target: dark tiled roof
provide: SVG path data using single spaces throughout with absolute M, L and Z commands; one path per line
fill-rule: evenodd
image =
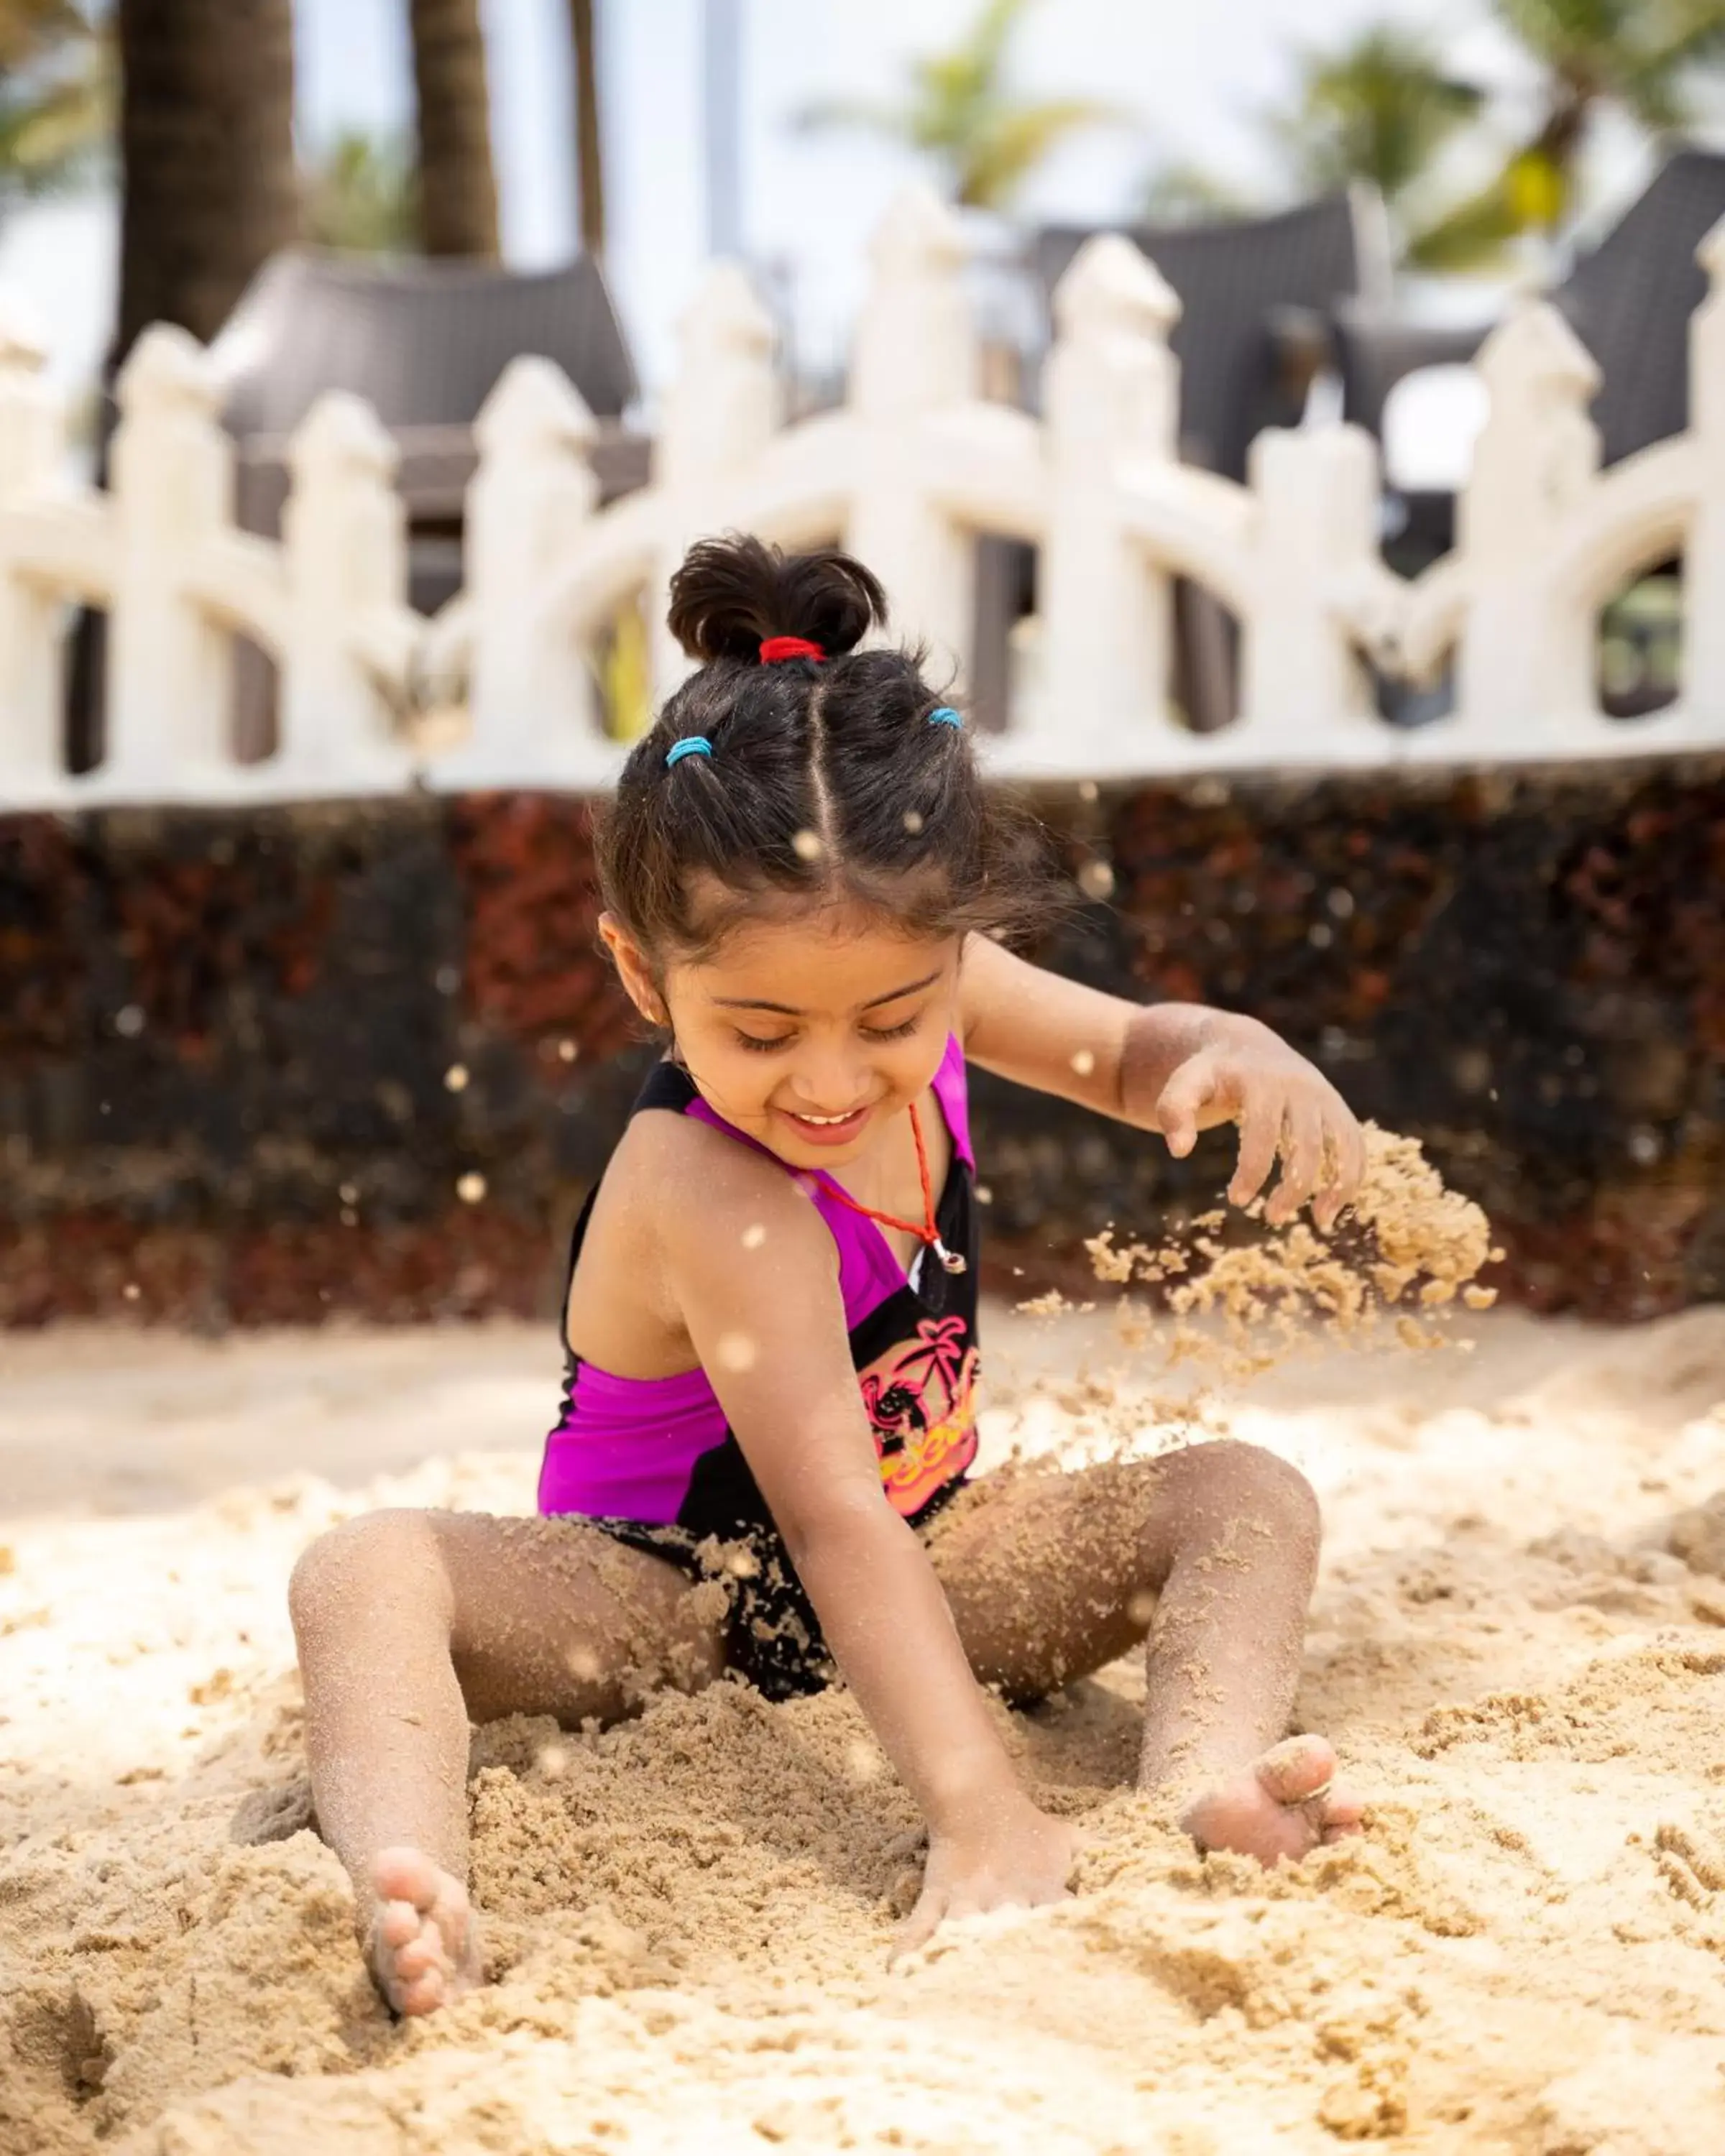
M 1295 418 L 1277 395 L 1273 318 L 1292 309 L 1322 313 L 1375 280 L 1354 199 L 1342 192 L 1272 218 L 1168 227 L 1122 227 L 1158 269 L 1182 300 L 1183 314 L 1171 341 L 1182 363 L 1181 433 L 1187 455 L 1232 477 L 1243 477 L 1250 441 L 1264 426 Z M 1035 249 L 1036 270 L 1048 296 L 1092 228 L 1052 228 L 1038 234 Z
M 363 397 L 391 429 L 470 425 L 503 368 L 518 354 L 543 355 L 563 367 L 597 417 L 614 419 L 638 394 L 633 365 L 602 272 L 586 257 L 554 272 L 523 275 L 488 264 L 427 262 L 385 267 L 298 252 L 277 256 L 258 275 L 221 333 L 216 349 L 232 370 L 225 418 L 240 439 L 290 433 L 323 391 L 341 388 Z
M 1694 254 L 1704 235 L 1725 215 L 1725 156 L 1687 149 L 1672 155 L 1598 248 L 1583 259 L 1553 296 L 1601 367 L 1605 382 L 1593 408 L 1608 464 L 1686 429 L 1688 418 L 1687 340 L 1691 317 L 1706 294 L 1706 278 Z

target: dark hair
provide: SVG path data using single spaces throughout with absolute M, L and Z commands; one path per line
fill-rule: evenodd
M 694 545 L 671 582 L 669 625 L 686 654 L 702 663 L 629 754 L 614 802 L 597 819 L 598 864 L 603 900 L 648 950 L 710 951 L 756 899 L 770 891 L 855 898 L 933 935 L 975 929 L 1003 935 L 1029 926 L 1047 901 L 1040 835 L 1029 818 L 983 788 L 968 732 L 930 716 L 945 701 L 924 681 L 921 652 L 856 646 L 888 613 L 881 584 L 863 564 L 836 548 L 788 556 L 752 537 L 735 535 Z M 762 642 L 785 635 L 817 644 L 824 656 L 761 663 Z M 728 903 L 697 905 L 694 883 L 704 874 L 728 894 Z M 712 751 L 665 762 L 675 743 L 696 737 Z

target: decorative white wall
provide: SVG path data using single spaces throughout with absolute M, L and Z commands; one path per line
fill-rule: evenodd
M 465 590 L 432 622 L 407 608 L 404 522 L 388 438 L 364 405 L 338 393 L 321 400 L 293 443 L 291 495 L 279 544 L 234 527 L 232 460 L 208 356 L 177 330 L 150 331 L 125 369 L 109 494 L 64 476 L 65 420 L 29 332 L 0 311 L 0 808 L 342 796 L 406 787 L 603 788 L 623 754 L 602 732 L 589 654 L 609 619 L 641 598 L 660 622 L 668 577 L 692 538 L 740 527 L 789 546 L 841 537 L 883 575 L 900 632 L 923 637 L 964 676 L 972 630 L 974 539 L 1006 534 L 1039 548 L 1041 615 L 1007 731 L 987 743 L 995 770 L 1050 778 L 1581 758 L 1725 748 L 1725 226 L 1701 250 L 1712 288 L 1691 329 L 1692 429 L 1603 473 L 1588 409 L 1594 367 L 1553 309 L 1527 303 L 1494 332 L 1478 360 L 1490 407 L 1460 502 L 1456 550 L 1410 585 L 1388 572 L 1377 550 L 1380 483 L 1371 439 L 1337 424 L 1266 433 L 1255 444 L 1245 487 L 1178 462 L 1175 298 L 1153 264 L 1121 237 L 1092 240 L 1060 286 L 1040 418 L 979 398 L 957 225 L 931 195 L 906 193 L 882 226 L 844 407 L 784 427 L 768 320 L 737 267 L 715 267 L 689 310 L 647 488 L 601 510 L 588 457 L 595 424 L 566 377 L 543 359 L 520 358 L 502 377 L 479 421 L 480 467 L 468 497 Z M 1630 725 L 1602 716 L 1593 685 L 1599 610 L 1639 569 L 1681 551 L 1686 561 L 1685 680 L 1675 707 Z M 1174 577 L 1209 587 L 1235 614 L 1242 634 L 1241 711 L 1221 732 L 1192 734 L 1168 707 Z M 63 655 L 74 605 L 108 613 L 106 761 L 73 778 L 60 756 Z M 230 750 L 232 635 L 259 644 L 280 669 L 280 748 L 264 762 L 240 766 Z M 1455 655 L 1455 713 L 1411 732 L 1375 716 L 1366 665 L 1420 679 Z M 412 722 L 433 684 L 465 683 L 466 739 L 433 750 Z M 674 686 L 684 663 L 660 632 L 653 649 L 655 696 Z

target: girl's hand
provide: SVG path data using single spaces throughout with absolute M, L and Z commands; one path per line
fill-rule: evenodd
M 1200 1044 L 1178 1065 L 1163 1086 L 1155 1108 L 1155 1121 L 1174 1156 L 1189 1153 L 1199 1131 L 1228 1121 L 1240 1123 L 1241 1133 L 1238 1164 L 1227 1195 L 1235 1205 L 1247 1206 L 1263 1189 L 1280 1153 L 1282 1173 L 1265 1210 L 1271 1224 L 1283 1225 L 1314 1195 L 1313 1216 L 1326 1233 L 1358 1193 L 1365 1171 L 1364 1142 L 1358 1123 L 1337 1091 L 1317 1069 L 1267 1028 L 1250 1019 L 1210 1012 Z
M 1009 1805 L 943 1831 L 932 1831 L 921 1896 L 896 1937 L 894 1958 L 925 1944 L 943 1922 L 995 1908 L 1041 1906 L 1067 1898 L 1081 1845 L 1078 1830 L 1068 1822 L 1043 1813 L 1027 1799 L 1015 1795 Z

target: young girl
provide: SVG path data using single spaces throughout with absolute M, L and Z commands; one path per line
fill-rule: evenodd
M 1276 1863 L 1358 1824 L 1322 1738 L 1286 1738 L 1319 1541 L 1316 1501 L 1300 1474 L 1266 1451 L 1221 1441 L 1077 1473 L 968 1478 L 975 1450 L 977 1240 L 966 1062 L 1158 1133 L 1177 1155 L 1214 1122 L 1241 1126 L 1233 1202 L 1249 1204 L 1282 1161 L 1267 1217 L 1285 1222 L 1309 1199 L 1325 1228 L 1356 1191 L 1363 1161 L 1358 1127 L 1327 1081 L 1258 1023 L 1188 1005 L 1140 1008 L 1035 969 L 992 941 L 1034 901 L 1012 827 L 983 790 L 962 718 L 925 685 L 914 654 L 857 646 L 886 610 L 877 580 L 841 552 L 785 558 L 749 539 L 696 546 L 673 583 L 670 626 L 700 667 L 631 754 L 599 839 L 604 939 L 632 1001 L 670 1042 L 575 1232 L 565 1310 L 567 1406 L 547 1445 L 535 1520 L 404 1511 L 363 1517 L 321 1537 L 300 1559 L 290 1591 L 305 1690 L 307 1750 L 319 1822 L 353 1878 L 371 1967 L 396 2010 L 426 2014 L 478 1980 L 467 1880 L 469 1722 L 521 1712 L 573 1724 L 628 1714 L 656 1684 L 699 1687 L 729 1666 L 778 1699 L 844 1678 L 927 1822 L 922 1892 L 901 1938 L 920 1943 L 947 1917 L 1065 1894 L 1076 1838 L 1018 1787 L 982 1690 L 1029 1701 L 1147 1641 L 1148 1697 L 1139 1779 L 1200 1843 Z

